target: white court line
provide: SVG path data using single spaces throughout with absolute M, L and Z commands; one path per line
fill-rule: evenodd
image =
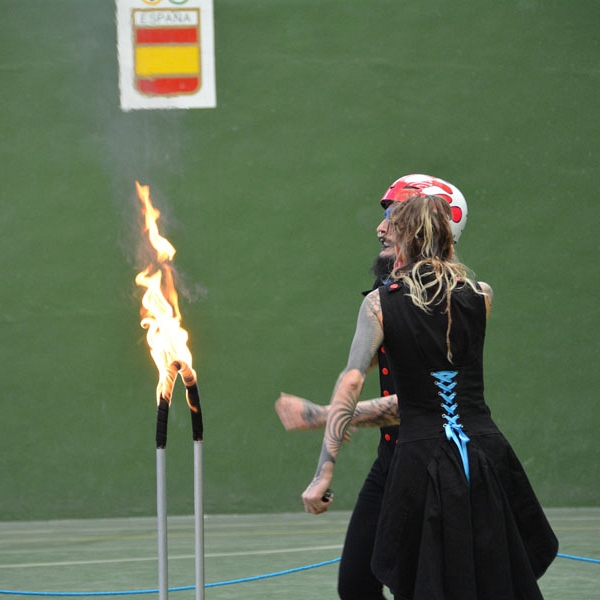
M 153 562 L 157 561 L 157 557 L 140 557 L 136 558 L 101 559 L 93 560 L 26 563 L 19 563 L 4 565 L 0 565 L 0 569 L 40 568 L 47 567 L 58 567 L 103 564 L 122 563 L 145 562 Z M 217 558 L 241 556 L 253 556 L 273 554 L 295 553 L 300 552 L 341 549 L 343 545 L 316 546 L 290 549 L 278 549 L 241 552 L 211 553 L 206 554 L 204 558 Z M 191 554 L 170 556 L 169 555 L 168 560 L 192 559 L 196 556 Z

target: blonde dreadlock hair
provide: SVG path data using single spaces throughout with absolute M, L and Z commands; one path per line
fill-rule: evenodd
M 445 302 L 448 321 L 446 336 L 447 358 L 452 363 L 450 336 L 452 322 L 451 305 L 451 294 L 459 284 L 468 283 L 476 292 L 481 293 L 470 278 L 467 268 L 461 263 L 454 259 L 453 238 L 450 221 L 452 215 L 449 203 L 442 196 L 413 196 L 404 201 L 395 203 L 389 218 L 389 226 L 394 235 L 398 259 L 392 272 L 392 278 L 405 282 L 409 290 L 408 295 L 417 307 L 427 312 L 431 312 L 433 306 L 439 305 Z

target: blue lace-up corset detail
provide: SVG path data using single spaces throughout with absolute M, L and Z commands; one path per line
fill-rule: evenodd
M 435 380 L 435 384 L 440 390 L 438 393 L 443 400 L 442 407 L 445 412 L 442 416 L 445 421 L 444 428 L 447 439 L 453 441 L 458 448 L 467 480 L 470 482 L 469 459 L 468 461 L 467 444 L 471 439 L 464 433 L 462 425 L 458 422 L 460 417 L 459 413 L 457 412 L 458 404 L 454 402 L 456 395 L 455 388 L 457 384 L 455 380 L 457 376 L 457 371 L 439 371 L 431 373 Z

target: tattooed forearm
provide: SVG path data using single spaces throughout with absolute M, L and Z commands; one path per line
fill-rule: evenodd
M 326 407 L 323 407 L 312 404 L 307 404 L 303 407 L 302 414 L 302 418 L 309 429 L 314 429 L 323 427 L 327 417 L 327 411 Z
M 364 375 L 356 370 L 341 373 L 335 388 L 324 435 L 323 446 L 319 462 L 318 472 L 326 461 L 335 462 L 340 448 L 353 416 L 355 407 L 364 381 Z
M 326 463 L 330 463 L 335 464 L 336 460 L 330 453 L 324 443 L 322 447 L 320 455 L 316 473 L 315 474 L 316 479 L 321 475 L 323 467 Z
M 399 413 L 398 408 L 397 397 L 396 394 L 380 398 L 359 402 L 356 406 L 351 425 L 359 427 L 380 427 L 399 424 Z
M 324 428 L 329 414 L 330 405 L 319 405 L 300 397 L 282 392 L 275 404 L 275 409 L 282 423 L 286 430 L 312 430 Z M 350 426 L 355 427 L 366 428 L 398 424 L 399 419 L 396 395 L 382 397 L 358 402 Z M 347 431 L 346 441 L 350 438 Z
M 339 377 L 334 389 L 324 435 L 323 443 L 315 478 L 316 482 L 320 480 L 324 471 L 333 468 L 346 433 L 354 415 L 365 377 L 379 346 L 383 340 L 383 332 L 381 320 L 381 309 L 378 291 L 368 295 L 361 306 L 346 368 Z

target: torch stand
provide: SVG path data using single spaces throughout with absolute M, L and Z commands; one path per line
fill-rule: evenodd
M 168 548 L 167 525 L 166 470 L 166 448 L 157 448 L 156 453 L 157 488 L 158 576 L 159 599 L 164 600 L 168 599 Z M 195 600 L 204 600 L 204 532 L 203 521 L 204 517 L 203 502 L 203 449 L 201 440 L 194 440 L 194 528 L 195 550 Z
M 194 449 L 194 522 L 195 552 L 195 576 L 196 600 L 204 600 L 204 530 L 202 445 L 203 441 L 203 424 L 199 393 L 197 385 L 195 372 L 184 363 L 177 361 L 170 365 L 165 390 L 159 396 L 156 431 L 157 483 L 158 547 L 158 560 L 159 600 L 168 600 L 168 563 L 166 485 L 166 450 L 168 415 L 173 386 L 178 371 L 182 374 L 186 388 L 186 399 L 190 410 Z
M 159 600 L 166 600 L 168 596 L 168 555 L 167 532 L 166 464 L 166 449 L 169 402 L 161 397 L 158 406 L 156 436 L 156 462 L 157 484 L 157 515 L 158 547 L 158 570 Z
M 204 600 L 204 586 L 205 582 L 204 573 L 204 515 L 203 500 L 204 496 L 203 491 L 203 453 L 202 440 L 194 440 L 194 509 L 195 525 L 194 529 L 195 539 L 195 577 L 196 591 L 195 600 Z
M 204 496 L 203 489 L 203 424 L 199 392 L 196 383 L 186 386 L 186 399 L 190 409 L 194 451 L 194 500 L 195 568 L 196 600 L 204 600 L 204 515 L 203 500 Z
M 191 411 L 194 446 L 194 483 L 196 599 L 204 599 L 204 577 L 203 568 L 204 554 L 203 521 L 202 456 L 203 426 L 196 372 L 192 367 L 192 356 L 187 344 L 188 334 L 181 326 L 181 318 L 171 262 L 175 254 L 175 249 L 170 242 L 159 234 L 157 223 L 160 212 L 152 206 L 148 186 L 141 186 L 136 180 L 136 189 L 143 206 L 144 232 L 148 234 L 148 241 L 157 254 L 148 267 L 136 276 L 135 283 L 147 289 L 142 297 L 141 326 L 148 330 L 146 338 L 159 373 L 157 390 L 158 409 L 156 431 L 156 443 L 159 593 L 159 600 L 168 600 L 168 557 L 166 491 L 166 452 L 168 414 L 175 382 L 179 373 L 185 383 L 187 403 Z M 173 0 L 173 4 L 182 4 L 186 0 Z

